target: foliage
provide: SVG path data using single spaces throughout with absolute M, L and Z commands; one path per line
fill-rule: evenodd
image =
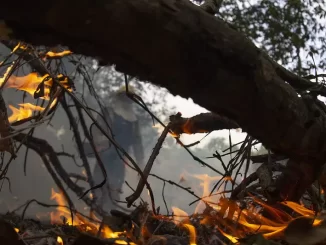
M 326 48 L 325 25 L 326 15 L 326 10 L 325 1 L 321 0 L 258 0 L 239 1 L 225 0 L 220 10 L 219 17 L 232 24 L 234 28 L 242 32 L 255 42 L 258 46 L 264 49 L 273 59 L 290 68 L 300 75 L 305 75 L 315 68 L 311 57 L 306 60 L 308 54 L 319 57 L 316 66 L 321 69 L 326 69 L 326 58 L 325 54 Z

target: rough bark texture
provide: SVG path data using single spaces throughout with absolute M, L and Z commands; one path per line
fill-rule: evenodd
M 2 27 L 3 33 L 11 33 L 15 37 L 36 44 L 50 45 L 62 44 L 68 46 L 74 52 L 95 57 L 100 57 L 103 62 L 116 65 L 118 70 L 165 87 L 172 93 L 186 98 L 191 97 L 197 103 L 215 113 L 226 116 L 233 120 L 254 137 L 260 140 L 275 152 L 282 153 L 293 159 L 295 171 L 299 171 L 307 183 L 301 184 L 307 186 L 317 177 L 320 167 L 325 161 L 326 139 L 325 114 L 323 110 L 299 97 L 293 88 L 284 81 L 284 76 L 278 74 L 274 64 L 243 35 L 232 29 L 225 23 L 185 0 L 100 0 L 96 1 L 82 0 L 70 0 L 26 1 L 3 1 L 0 17 L 10 29 Z M 294 192 L 286 196 L 291 199 L 295 199 L 302 194 L 302 188 L 293 188 Z M 311 176 L 307 176 L 305 168 L 308 166 Z
M 232 120 L 220 115 L 212 113 L 202 113 L 190 118 L 182 118 L 180 114 L 170 116 L 170 127 L 173 132 L 178 135 L 185 133 L 188 134 L 203 133 L 207 133 L 218 130 L 227 129 L 232 129 L 239 128 L 238 124 Z

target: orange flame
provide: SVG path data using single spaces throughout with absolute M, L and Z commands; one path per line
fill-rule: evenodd
M 196 245 L 196 231 L 193 225 L 187 224 L 183 224 L 183 226 L 187 228 L 189 230 L 190 236 L 190 240 L 189 244 L 192 245 Z
M 209 196 L 210 186 L 211 182 L 219 179 L 222 177 L 212 177 L 208 175 L 197 175 L 187 174 L 192 177 L 201 181 L 199 186 L 202 187 L 202 200 L 210 206 L 214 212 L 205 213 L 200 223 L 203 224 L 213 224 L 221 233 L 223 235 L 233 243 L 238 243 L 238 238 L 243 238 L 250 233 L 262 233 L 266 239 L 279 238 L 283 235 L 283 232 L 291 221 L 293 221 L 295 218 L 284 212 L 270 206 L 257 198 L 252 197 L 253 202 L 261 208 L 257 208 L 253 205 L 248 205 L 248 208 L 241 210 L 235 202 L 226 198 L 220 199 L 221 195 Z M 176 224 L 189 228 L 190 222 L 188 214 L 182 210 L 176 207 L 171 207 L 175 215 L 172 220 Z M 303 216 L 314 218 L 315 214 L 314 211 L 310 210 L 299 204 L 292 202 L 283 202 L 282 204 L 290 208 L 297 213 Z M 273 220 L 264 217 L 261 213 L 263 209 L 270 213 L 273 217 Z M 322 220 L 317 217 L 312 225 L 317 226 L 321 224 Z M 202 208 L 203 203 L 199 203 L 196 208 L 195 215 L 198 214 L 199 208 Z M 190 244 L 194 244 L 196 240 L 192 238 Z M 230 176 L 224 180 L 231 181 Z
M 25 103 L 23 104 L 19 104 L 20 108 L 18 109 L 11 105 L 9 105 L 9 107 L 12 111 L 13 112 L 11 116 L 8 119 L 10 123 L 14 122 L 15 121 L 19 121 L 32 116 L 34 110 L 35 111 L 43 111 L 44 109 L 43 107 L 34 105 L 29 103 Z
M 27 46 L 22 44 L 19 42 L 14 48 L 11 53 L 15 53 L 18 49 L 26 50 L 27 48 Z
M 63 240 L 59 235 L 57 238 L 57 242 L 59 245 L 63 245 Z
M 151 127 L 156 128 L 159 133 L 162 133 L 163 132 L 165 128 L 160 124 L 156 124 Z M 169 136 L 170 135 L 175 138 L 177 138 L 180 136 L 172 132 L 169 132 Z
M 82 231 L 86 231 L 91 233 L 95 235 L 100 228 L 100 224 L 98 223 L 91 222 L 87 220 L 80 215 L 76 213 L 72 223 L 70 211 L 66 206 L 66 202 L 62 193 L 56 192 L 52 188 L 51 200 L 55 200 L 59 206 L 55 209 L 57 210 L 50 213 L 51 223 L 54 224 L 62 223 L 62 217 L 64 217 L 67 225 L 73 225 Z M 113 238 L 117 239 L 114 243 L 125 245 L 129 244 L 126 241 L 119 239 L 121 236 L 125 235 L 125 232 L 113 232 L 109 227 L 105 225 L 102 230 L 102 234 L 104 238 Z M 91 217 L 96 219 L 94 220 L 100 220 L 95 216 L 93 212 Z M 135 243 L 129 242 L 132 245 L 136 245 Z
M 47 52 L 46 55 L 48 57 L 54 58 L 59 57 L 68 56 L 66 55 L 70 55 L 73 53 L 69 50 L 63 50 L 65 51 L 58 52 L 56 53 L 52 51 Z
M 189 237 L 190 239 L 189 244 L 192 245 L 196 245 L 196 231 L 194 226 L 190 223 L 189 216 L 186 212 L 176 207 L 172 207 L 173 213 L 174 213 L 173 220 L 172 220 L 175 224 L 186 228 L 189 232 Z
M 12 70 L 14 65 L 14 61 L 6 70 L 4 74 L 0 79 L 0 86 L 6 88 L 14 88 L 28 93 L 33 96 L 35 91 L 37 91 L 42 81 L 44 85 L 44 96 L 40 97 L 41 99 L 48 100 L 50 99 L 50 90 L 53 84 L 53 80 L 49 75 L 45 75 L 40 78 L 37 73 L 33 72 L 25 76 L 20 77 L 12 75 L 8 77 Z M 14 106 L 10 105 L 9 106 L 13 113 L 9 118 L 10 123 L 21 120 L 31 117 L 34 111 L 43 111 L 45 108 L 27 103 L 19 104 L 19 108 L 15 108 Z M 57 78 L 64 87 L 71 91 L 68 85 L 68 78 L 63 76 L 62 74 L 58 74 Z M 56 104 L 57 100 L 55 99 L 49 107 L 51 108 Z M 17 47 L 13 50 L 15 51 Z
M 52 79 L 48 74 L 41 77 L 40 77 L 37 73 L 33 72 L 25 76 L 19 77 L 13 75 L 12 74 L 4 85 L 4 88 L 15 88 L 19 90 L 24 91 L 28 93 L 33 96 L 35 91 L 37 90 L 39 85 L 43 82 L 44 82 L 44 95 L 41 99 L 49 100 L 50 89 L 53 84 L 53 80 Z M 4 79 L 8 74 L 10 71 L 11 67 L 10 66 L 4 75 L 4 78 L 0 79 L 0 87 L 4 83 Z M 65 80 L 60 82 L 67 88 L 68 81 L 66 77 Z M 64 75 L 60 74 L 56 77 L 59 79 L 62 79 Z

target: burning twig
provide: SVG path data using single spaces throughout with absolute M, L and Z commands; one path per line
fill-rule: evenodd
M 212 113 L 202 113 L 190 118 L 184 118 L 178 115 L 174 115 L 170 116 L 171 126 L 171 130 L 175 133 L 179 135 L 184 133 L 189 134 L 202 133 L 206 133 L 218 130 L 225 129 L 234 129 L 239 128 L 239 125 L 235 122 L 223 116 Z

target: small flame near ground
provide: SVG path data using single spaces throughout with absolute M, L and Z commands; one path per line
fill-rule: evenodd
M 59 235 L 57 238 L 57 242 L 59 245 L 63 245 L 64 243 L 63 244 L 63 240 Z
M 211 184 L 222 177 L 211 177 L 207 175 L 194 175 L 185 173 L 183 175 L 189 175 L 192 177 L 201 181 L 200 186 L 202 189 L 202 204 L 199 203 L 196 208 L 194 215 L 199 215 L 202 211 L 203 205 L 209 204 L 209 206 L 213 211 L 209 216 L 202 215 L 203 217 L 200 224 L 216 224 L 216 229 L 233 243 L 238 244 L 238 239 L 246 237 L 249 234 L 263 233 L 263 235 L 266 239 L 279 238 L 283 235 L 283 231 L 287 228 L 288 224 L 295 219 L 295 218 L 286 213 L 268 205 L 258 198 L 252 197 L 254 203 L 258 204 L 262 208 L 257 208 L 248 206 L 246 209 L 241 210 L 236 203 L 226 198 L 221 198 L 221 195 L 214 195 L 208 196 Z M 190 217 L 186 212 L 181 209 L 176 207 L 172 207 L 173 213 L 174 214 L 173 221 L 174 223 L 185 227 L 189 230 L 191 239 L 191 244 L 195 243 L 193 239 L 196 235 L 195 229 L 190 228 Z M 290 208 L 297 213 L 305 217 L 314 218 L 316 213 L 300 204 L 292 202 L 282 202 L 281 204 Z M 263 208 L 273 215 L 274 221 L 262 216 L 261 212 Z M 313 224 L 313 226 L 317 226 L 321 224 L 322 220 L 315 217 Z M 219 212 L 223 210 L 223 206 L 227 206 L 226 212 L 220 215 Z M 240 227 L 234 228 L 236 221 Z M 217 190 L 216 193 L 218 193 L 222 190 Z
M 51 200 L 55 200 L 58 205 L 59 205 L 56 210 L 50 213 L 51 221 L 52 224 L 62 224 L 63 220 L 66 225 L 74 225 L 79 229 L 84 232 L 88 232 L 94 235 L 96 235 L 100 227 L 100 220 L 96 217 L 94 213 L 92 213 L 91 218 L 98 222 L 92 222 L 86 219 L 79 214 L 75 214 L 74 219 L 72 220 L 70 211 L 67 207 L 67 205 L 63 194 L 52 189 Z M 126 234 L 123 232 L 113 232 L 108 226 L 104 226 L 102 230 L 102 238 L 118 238 Z M 116 240 L 115 243 L 125 245 L 123 244 L 128 244 L 125 240 Z M 136 245 L 132 243 L 128 243 L 134 245 Z
M 252 197 L 253 201 L 262 208 L 249 207 L 241 210 L 237 204 L 220 195 L 210 196 L 206 195 L 212 182 L 222 177 L 211 177 L 207 175 L 190 175 L 201 181 L 200 186 L 204 197 L 202 202 L 208 204 L 211 209 L 210 214 L 205 214 L 201 212 L 201 203 L 196 207 L 196 211 L 192 216 L 202 217 L 200 223 L 203 225 L 208 224 L 213 225 L 217 230 L 234 244 L 238 244 L 238 239 L 243 238 L 250 234 L 262 233 L 264 237 L 268 239 L 281 237 L 286 227 L 294 218 L 287 214 L 266 204 L 258 198 Z M 99 223 L 92 222 L 77 214 L 76 214 L 72 223 L 70 214 L 70 210 L 66 207 L 66 203 L 63 194 L 52 190 L 52 194 L 51 199 L 56 201 L 59 206 L 55 211 L 51 213 L 51 222 L 57 224 L 62 222 L 62 217 L 64 217 L 65 223 L 69 225 L 73 225 L 84 231 L 90 232 L 95 235 L 100 227 Z M 182 227 L 189 232 L 189 244 L 196 245 L 196 229 L 192 223 L 188 213 L 177 207 L 172 207 L 173 213 L 173 217 L 168 217 L 161 215 L 157 215 L 157 218 L 163 220 L 169 220 L 175 223 L 177 226 Z M 316 213 L 299 204 L 291 202 L 283 202 L 282 204 L 290 208 L 297 213 L 306 217 L 314 217 Z M 125 240 L 120 240 L 121 236 L 126 236 L 126 232 L 114 232 L 106 225 L 102 231 L 103 238 L 113 238 L 118 239 L 116 244 L 127 244 Z M 272 220 L 262 216 L 260 212 L 263 209 L 268 210 L 269 213 L 273 214 L 274 219 Z M 219 213 L 226 204 L 228 207 L 228 213 L 222 215 Z M 313 225 L 317 227 L 323 220 L 316 218 Z M 94 220 L 99 221 L 94 214 L 91 215 Z M 235 227 L 235 221 L 239 224 Z

